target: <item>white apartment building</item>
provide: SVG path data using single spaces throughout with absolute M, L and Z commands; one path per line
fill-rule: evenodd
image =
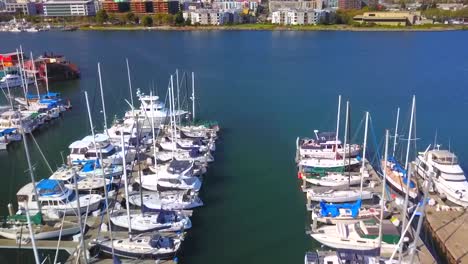
M 281 9 L 283 10 L 278 10 L 271 13 L 272 24 L 289 25 L 315 25 L 319 23 L 321 18 L 324 13 L 324 10 L 301 10 Z
M 97 8 L 95 2 L 91 0 L 63 0 L 55 1 L 54 0 L 50 1 L 44 2 L 43 6 L 44 16 L 50 16 L 54 17 L 63 16 L 92 16 L 96 15 Z

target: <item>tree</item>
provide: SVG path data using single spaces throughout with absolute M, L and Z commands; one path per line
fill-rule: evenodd
M 175 19 L 175 24 L 178 25 L 183 25 L 185 21 L 183 17 L 183 15 L 181 11 L 180 11 L 176 14 Z
M 187 25 L 188 26 L 192 24 L 190 17 L 189 19 L 188 17 L 185 21 L 185 25 Z
M 136 23 L 137 18 L 134 13 L 130 12 L 126 14 L 125 17 L 125 21 L 128 23 Z
M 170 14 L 164 14 L 163 17 L 162 21 L 163 23 L 161 24 L 168 25 L 173 25 L 174 23 L 174 16 Z
M 153 18 L 154 24 L 159 25 L 163 25 L 164 21 L 164 14 L 160 13 L 156 13 L 158 14 L 155 14 Z
M 147 27 L 151 27 L 153 25 L 153 21 L 152 17 L 151 17 L 147 15 L 148 16 L 144 16 L 142 19 L 142 22 L 143 26 Z
M 107 21 L 109 17 L 107 13 L 104 9 L 99 10 L 96 14 L 96 22 L 100 24 L 102 24 Z

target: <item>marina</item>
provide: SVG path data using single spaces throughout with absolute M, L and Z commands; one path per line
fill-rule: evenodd
M 225 84 L 224 79 L 232 79 L 228 76 L 221 76 L 219 70 L 210 71 L 207 65 L 195 65 L 189 62 L 184 68 L 195 69 L 201 84 L 199 97 L 203 102 L 198 116 L 221 121 L 222 132 L 211 162 L 203 178 L 203 185 L 198 195 L 205 206 L 186 210 L 192 224 L 177 256 L 180 263 L 234 263 L 240 261 L 261 263 L 265 261 L 273 263 L 302 262 L 306 251 L 326 250 L 309 235 L 304 233 L 304 228 L 311 230 L 311 211 L 306 210 L 306 194 L 301 191 L 302 180 L 298 182 L 293 160 L 296 136 L 303 135 L 314 138 L 313 129 L 326 132 L 334 122 L 336 97 L 340 92 L 333 89 L 341 80 L 331 79 L 329 92 L 314 90 L 324 103 L 311 104 L 304 98 L 295 98 L 294 103 L 286 97 L 282 103 L 296 107 L 268 107 L 282 92 L 270 87 L 287 84 L 273 77 L 278 83 L 274 85 L 269 84 L 271 91 L 267 92 L 259 85 L 261 96 L 253 91 L 246 93 L 245 86 L 250 88 L 242 77 Z M 66 118 L 58 119 L 46 130 L 34 136 L 54 171 L 63 163 L 67 164 L 68 148 L 74 141 L 81 141 L 91 134 L 89 126 L 83 91 L 88 91 L 96 135 L 105 134 L 96 64 L 77 57 L 69 48 L 55 49 L 80 65 L 82 79 L 68 83 L 57 90 L 73 102 L 73 110 L 67 113 Z M 379 171 L 379 160 L 375 160 L 374 147 L 382 152 L 382 127 L 392 127 L 395 121 L 394 114 L 396 104 L 408 106 L 411 93 L 400 91 L 394 92 L 405 96 L 386 101 L 366 96 L 374 93 L 366 90 L 367 82 L 355 90 L 364 97 L 349 96 L 354 108 L 349 142 L 360 146 L 360 157 L 364 153 L 362 135 L 364 124 L 360 117 L 363 109 L 371 111 L 376 140 L 369 128 L 368 143 L 373 146 L 367 149 L 366 161 L 372 164 L 375 171 Z M 91 52 L 89 57 L 99 57 L 102 63 L 102 73 L 109 131 L 116 123 L 131 133 L 124 137 L 126 141 L 135 136 L 131 122 L 113 122 L 114 116 L 122 117 L 131 110 L 128 103 L 121 99 L 126 97 L 130 104 L 124 58 L 109 59 L 116 51 Z M 3 153 L 1 167 L 15 175 L 15 181 L 9 177 L 5 178 L 2 212 L 6 212 L 6 204 L 11 203 L 16 207 L 16 193 L 29 179 L 22 143 L 9 145 L 9 150 Z M 143 59 L 135 52 L 129 52 L 135 91 L 139 88 L 145 95 L 149 95 L 151 90 L 156 91 L 160 98 L 164 98 L 166 93 L 162 87 L 166 86 L 168 74 L 174 74 L 174 67 L 171 62 L 164 66 L 149 64 L 159 76 L 155 82 L 155 90 L 147 77 L 150 73 L 144 69 L 149 59 Z M 427 126 L 424 115 L 431 113 L 427 96 L 417 91 L 418 101 L 418 137 L 421 143 L 410 152 L 424 151 L 427 146 L 426 142 L 432 143 L 435 125 Z M 306 183 L 309 189 L 313 181 L 319 181 L 325 189 L 331 184 L 342 185 L 331 187 L 347 190 L 346 182 L 350 177 L 337 171 L 326 179 L 312 178 Z M 52 176 L 31 139 L 27 141 L 31 146 L 33 166 L 37 168 L 37 180 Z M 147 158 L 154 155 L 150 135 L 144 143 L 150 147 L 141 153 L 140 162 L 144 172 L 142 177 L 164 171 L 166 168 L 152 170 Z M 452 150 L 457 156 L 463 169 L 466 158 L 464 151 L 460 146 L 464 144 L 460 129 L 453 129 Z M 382 186 L 369 170 L 363 189 L 381 192 Z M 360 173 L 361 165 L 359 161 L 351 174 L 352 188 L 360 193 Z M 93 227 L 87 231 L 88 243 L 96 237 L 100 226 L 92 222 L 95 216 L 89 214 L 87 224 Z M 402 141 L 396 156 L 404 168 L 406 141 Z M 131 189 L 138 195 L 138 173 L 132 173 Z M 112 231 L 116 238 L 128 238 L 128 232 L 120 228 Z M 204 58 L 184 53 L 191 60 L 213 62 L 211 56 Z M 443 112 L 457 116 L 460 111 L 453 111 L 456 105 L 451 103 Z M 452 219 L 448 212 L 442 210 L 437 220 L 448 221 Z M 112 193 L 112 188 L 108 196 L 117 196 L 119 204 L 124 204 L 122 191 Z M 120 137 L 109 132 L 109 140 L 114 145 L 119 145 Z M 416 255 L 420 263 L 433 263 L 434 259 L 427 258 L 423 255 Z M 433 251 L 430 244 L 426 245 L 417 243 L 421 252 Z M 172 155 L 156 153 L 160 162 L 170 160 Z M 115 178 L 112 183 L 118 183 L 119 164 L 114 170 Z M 283 255 L 272 253 L 281 243 Z M 295 93 L 310 96 L 308 92 L 298 88 Z M 79 171 L 79 176 L 87 177 L 82 164 Z M 412 176 L 418 187 L 423 186 L 418 177 Z M 181 158 L 189 156 L 180 151 L 173 153 Z M 433 206 L 429 203 L 426 211 L 437 210 L 437 205 Z M 47 36 L 53 38 L 53 32 L 45 32 L 38 37 Z M 224 45 L 215 36 L 209 35 L 215 43 Z M 462 247 L 458 252 L 453 254 L 457 260 L 463 252 Z M 390 221 L 401 209 L 397 209 L 392 216 L 383 218 Z M 164 146 L 170 153 L 173 148 L 170 142 Z M 252 71 L 263 77 L 264 69 Z M 200 161 L 209 161 L 210 157 L 196 157 Z M 457 233 L 457 240 L 460 246 L 463 236 Z M 344 120 L 342 118 L 340 136 L 342 140 Z M 437 126 L 451 126 L 443 120 Z M 110 256 L 104 256 L 103 263 L 111 261 Z M 438 252 L 436 257 L 445 257 L 446 253 Z M 131 215 L 140 211 L 132 206 Z M 239 252 L 231 252 L 228 248 L 239 248 Z M 298 76 L 298 82 L 304 83 L 305 79 Z M 182 61 L 180 55 L 175 55 L 175 60 Z M 155 55 L 155 60 L 163 61 L 159 55 Z M 358 126 L 362 132 L 354 136 Z M 12 262 L 17 253 L 10 253 Z M 238 93 L 251 94 L 242 98 Z M 45 50 L 40 45 L 33 50 Z M 410 164 L 416 155 L 412 154 L 409 160 Z M 117 211 L 126 214 L 125 207 Z M 32 250 L 24 250 L 24 254 L 31 254 Z M 171 135 L 171 129 L 164 129 L 167 134 Z M 170 173 L 164 172 L 164 177 L 171 177 Z M 417 83 L 409 81 L 411 86 L 416 87 Z M 400 121 L 404 125 L 408 129 L 408 122 Z M 424 221 L 435 221 L 426 216 Z M 72 241 L 76 250 L 79 243 Z M 74 249 L 69 260 L 73 262 Z M 367 201 L 363 202 L 363 208 L 367 208 Z M 148 40 L 151 45 L 163 48 Z M 95 33 L 85 33 L 86 38 Z M 131 36 L 136 39 L 141 40 L 136 34 Z M 172 37 L 167 38 L 168 43 L 172 43 Z M 415 216 L 413 223 L 417 222 L 419 216 Z M 148 126 L 152 122 L 139 123 Z M 451 133 L 439 131 L 439 135 Z M 401 137 L 409 137 L 405 131 Z M 449 241 L 446 246 L 454 248 Z M 323 77 L 317 77 L 317 82 L 321 81 Z M 167 143 L 166 139 L 161 139 L 161 143 Z M 448 142 L 441 135 L 441 141 Z M 456 206 L 443 202 L 452 208 Z M 133 171 L 128 165 L 127 172 Z M 186 142 L 177 140 L 184 146 Z M 433 192 L 430 197 L 438 197 Z M 345 202 L 353 206 L 355 202 Z M 98 167 L 95 174 L 101 173 Z M 430 66 L 428 72 L 434 73 Z M 316 187 L 317 192 L 324 189 Z M 383 55 L 388 61 L 390 56 Z M 285 60 L 286 66 L 292 66 Z M 134 101 L 138 103 L 134 92 Z M 403 119 L 409 119 L 409 113 Z M 317 223 L 317 229 L 323 225 Z M 140 49 L 147 44 L 140 44 Z M 115 37 L 114 32 L 108 36 Z M 122 45 L 129 44 L 123 40 Z M 71 182 L 67 187 L 73 188 Z M 277 65 L 271 68 L 278 70 Z M 91 87 L 98 88 L 94 92 Z M 260 32 L 260 38 L 265 36 Z M 277 36 L 282 39 L 287 36 Z M 404 199 L 404 194 L 398 197 Z M 395 200 L 395 206 L 400 206 Z M 64 248 L 69 248 L 66 242 Z M 224 66 L 231 70 L 231 66 Z M 24 246 L 31 247 L 30 243 Z

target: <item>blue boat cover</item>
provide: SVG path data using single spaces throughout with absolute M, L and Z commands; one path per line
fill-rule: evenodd
M 101 167 L 99 161 L 99 159 L 95 160 L 90 160 L 86 161 L 86 162 L 83 167 L 82 172 L 89 172 L 93 171 L 97 168 L 99 168 Z
M 319 263 L 319 257 L 317 252 L 306 252 L 306 257 L 307 263 Z
M 0 136 L 2 136 L 10 134 L 16 131 L 18 129 L 14 128 L 6 128 L 8 129 L 0 130 Z
M 171 223 L 177 221 L 177 214 L 173 211 L 162 211 L 158 214 L 157 221 L 158 223 L 162 224 Z
M 395 158 L 394 156 L 388 158 L 388 161 L 395 164 L 393 168 L 391 169 L 393 170 L 403 174 L 403 181 L 406 185 L 408 181 L 407 172 L 400 164 Z M 414 182 L 412 180 L 410 183 L 410 188 L 414 188 L 415 186 Z
M 45 99 L 56 98 L 60 96 L 60 93 L 52 92 L 47 92 L 49 93 L 41 94 L 39 95 L 40 99 Z M 27 96 L 28 99 L 37 99 L 38 97 L 38 96 L 34 94 L 28 93 Z
M 60 182 L 58 180 L 44 179 L 38 183 L 36 187 L 40 195 L 44 196 L 53 195 L 59 193 L 61 190 Z
M 351 210 L 351 214 L 354 219 L 358 216 L 360 207 L 361 207 L 361 201 L 360 199 L 353 203 L 332 204 L 328 204 L 323 201 L 320 202 L 321 211 L 320 212 L 322 216 L 327 217 L 327 216 L 336 217 L 340 215 L 339 209 L 347 209 Z
M 354 264 L 358 264 L 367 263 L 365 260 L 365 257 L 372 257 L 379 256 L 380 254 L 380 248 L 376 248 L 367 250 L 343 249 L 337 249 L 336 252 L 339 259 L 344 263 Z

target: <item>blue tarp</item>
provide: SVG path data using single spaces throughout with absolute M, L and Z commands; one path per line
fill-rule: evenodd
M 0 131 L 0 136 L 2 136 L 10 134 L 16 131 L 18 129 L 14 128 L 8 128 Z
M 339 209 L 347 209 L 351 210 L 351 214 L 354 219 L 358 216 L 360 207 L 361 207 L 361 201 L 360 199 L 353 203 L 333 204 L 328 204 L 323 201 L 320 202 L 321 211 L 321 215 L 325 217 L 327 216 L 336 217 L 340 215 Z
M 60 93 L 52 92 L 48 92 L 50 93 L 41 94 L 39 95 L 40 99 L 48 99 L 60 97 Z M 28 93 L 27 96 L 28 99 L 37 99 L 38 97 L 36 94 L 32 94 Z
M 61 191 L 60 181 L 56 180 L 46 179 L 42 179 L 36 186 L 36 187 L 38 191 L 41 196 L 47 196 L 56 194 Z
M 395 164 L 393 168 L 391 169 L 393 170 L 403 174 L 403 181 L 406 185 L 408 181 L 407 172 L 394 157 L 390 157 L 389 156 L 388 161 Z M 410 188 L 414 188 L 416 186 L 412 180 L 410 183 Z
M 100 168 L 100 165 L 99 160 L 88 160 L 84 165 L 82 172 L 90 172 L 94 170 L 96 169 L 94 168 Z

